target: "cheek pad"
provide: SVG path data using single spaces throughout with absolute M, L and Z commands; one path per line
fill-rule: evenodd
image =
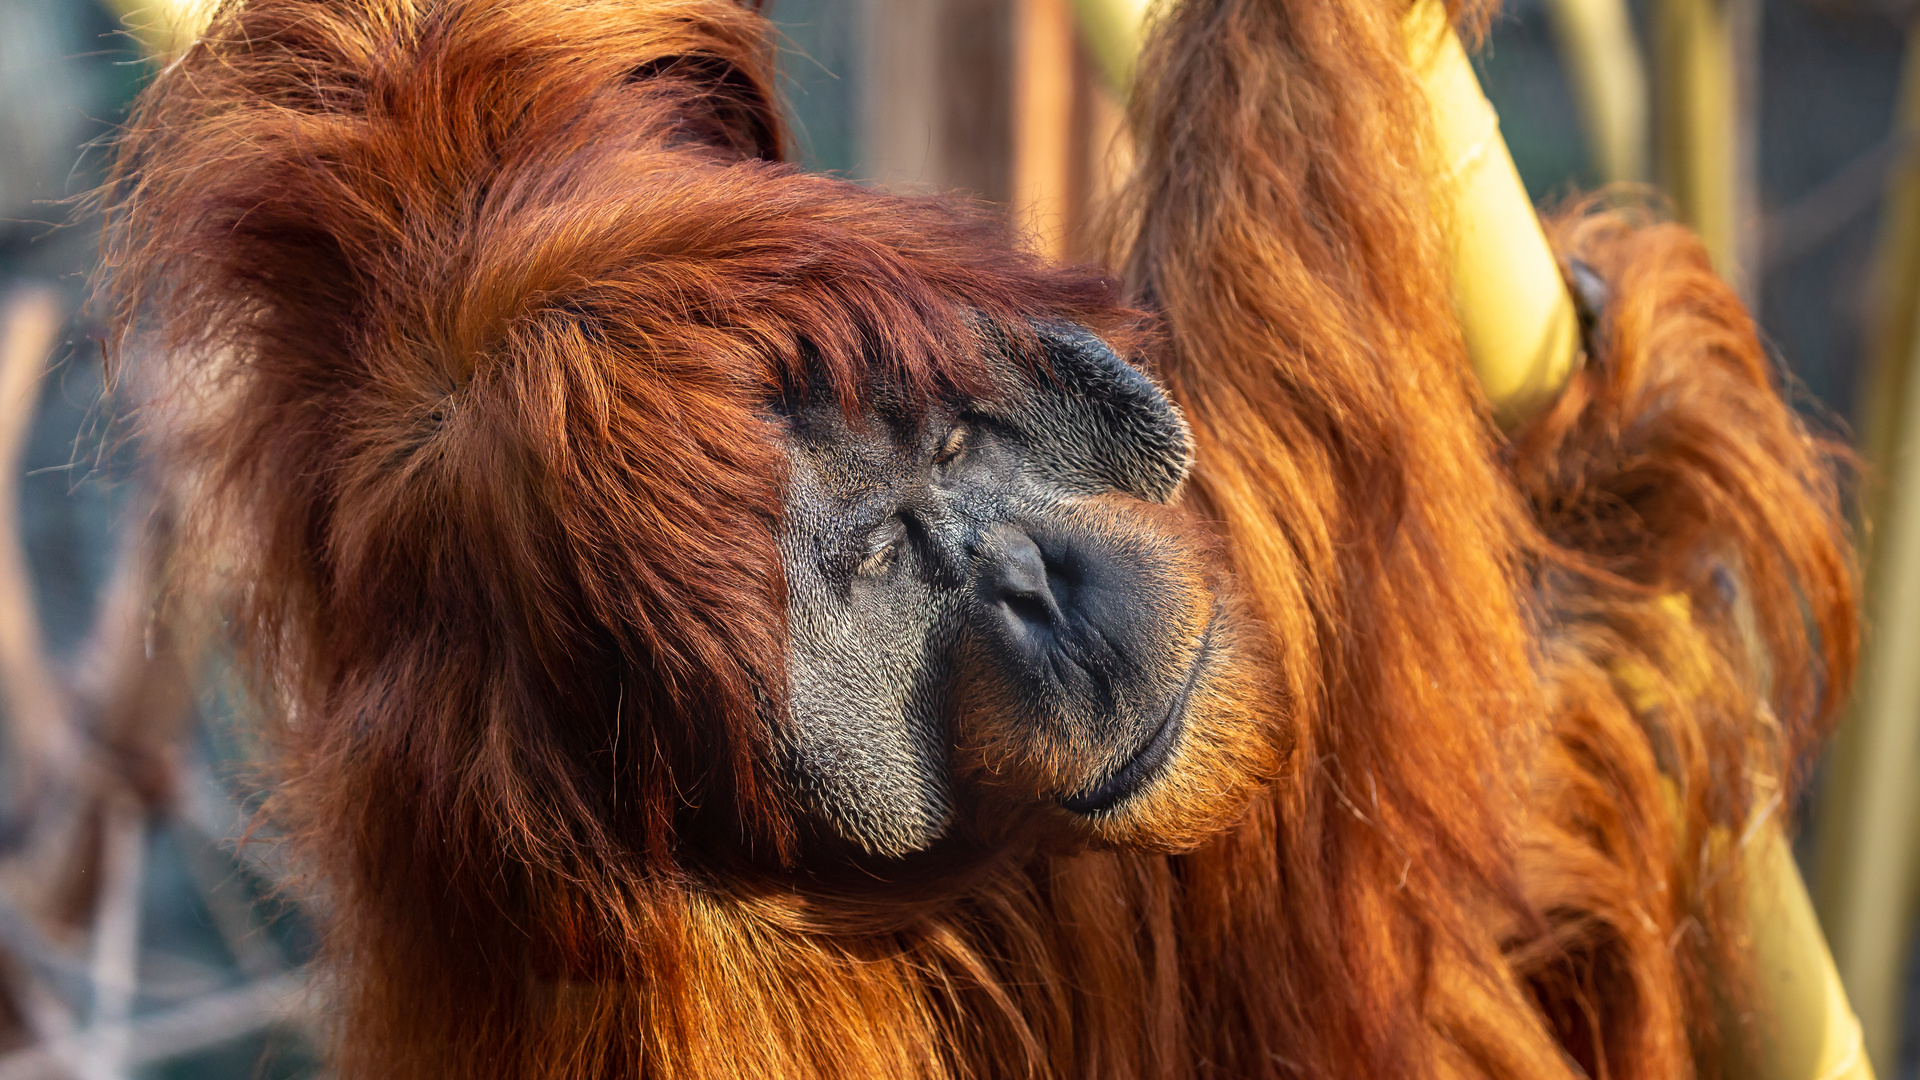
M 839 525 L 820 511 L 823 500 L 791 497 L 780 543 L 788 581 L 788 708 L 779 742 L 788 779 L 811 810 L 845 840 L 873 854 L 895 856 L 926 848 L 943 834 L 951 817 L 951 776 L 944 712 L 953 640 L 958 631 L 962 603 L 956 590 L 935 588 L 921 574 L 899 573 L 883 584 L 837 582 L 822 571 L 817 540 Z M 804 475 L 795 478 L 804 493 Z

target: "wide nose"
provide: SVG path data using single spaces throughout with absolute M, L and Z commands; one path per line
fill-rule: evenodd
M 1061 590 L 1067 585 L 1032 538 L 1014 526 L 1002 524 L 994 526 L 985 538 L 981 583 L 986 599 L 1003 621 L 1011 638 L 1027 648 L 1045 648 L 1061 626 Z

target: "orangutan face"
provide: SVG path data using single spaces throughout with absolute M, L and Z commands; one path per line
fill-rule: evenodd
M 1076 836 L 1159 846 L 1176 845 L 1237 809 L 1246 789 L 1270 768 L 1270 706 L 1248 672 L 1253 632 L 1227 589 L 1217 545 L 1193 515 L 1171 506 L 1191 463 L 1191 437 L 1178 410 L 1149 379 L 1084 331 L 1047 332 L 1045 367 L 1033 374 L 1004 359 L 990 361 L 993 395 L 911 408 L 877 393 L 874 404 L 852 415 L 827 394 L 787 408 L 791 470 L 780 548 L 788 585 L 789 711 L 783 742 L 788 779 L 837 836 L 873 854 L 897 855 L 928 848 L 959 825 L 978 837 L 1034 820 Z

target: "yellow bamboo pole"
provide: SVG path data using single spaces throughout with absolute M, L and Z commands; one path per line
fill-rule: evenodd
M 1920 861 L 1915 772 L 1920 765 L 1920 377 L 1920 326 L 1915 323 L 1920 295 L 1920 157 L 1913 148 L 1920 133 L 1920 28 L 1910 37 L 1895 136 L 1906 142 L 1888 194 L 1877 267 L 1878 310 L 1860 413 L 1869 466 L 1868 519 L 1872 524 L 1866 571 L 1869 647 L 1851 716 L 1829 754 L 1819 820 L 1819 908 L 1831 936 L 1840 976 L 1859 1007 L 1869 1055 L 1885 1064 L 1896 1051 L 1904 995 L 1903 968 L 1911 938 L 1911 903 Z
M 1873 1072 L 1864 1050 L 1861 1025 L 1852 1012 L 1835 964 L 1824 943 L 1819 922 L 1784 835 L 1770 822 L 1762 822 L 1756 835 L 1748 837 L 1745 848 L 1750 927 L 1754 938 L 1756 972 L 1767 997 L 1768 1023 L 1756 1072 L 1760 1080 L 1872 1080 Z
M 1488 105 L 1438 2 L 1418 4 L 1407 20 L 1410 46 L 1435 110 L 1436 141 L 1449 169 L 1444 174 L 1455 234 L 1454 263 L 1456 297 L 1476 369 L 1499 412 L 1510 420 L 1524 417 L 1557 392 L 1571 372 L 1577 335 L 1571 303 Z M 1826 977 L 1834 966 L 1794 864 L 1776 830 L 1760 844 L 1762 857 L 1749 856 L 1748 899 L 1753 910 L 1761 997 L 1776 1025 L 1769 1031 L 1774 1050 L 1760 1063 L 1762 1080 L 1871 1080 L 1868 1058 L 1858 1053 L 1861 1030 L 1838 979 Z M 1729 168 L 1719 174 L 1719 183 L 1732 184 L 1736 170 Z M 1738 165 L 1736 154 L 1713 166 Z M 1920 555 L 1920 533 L 1916 533 L 1915 555 Z
M 1503 426 L 1513 426 L 1550 402 L 1566 384 L 1578 356 L 1579 337 L 1577 316 L 1552 252 L 1500 131 L 1497 115 L 1483 93 L 1465 51 L 1439 3 L 1419 3 L 1407 17 L 1406 32 L 1414 64 L 1421 75 L 1433 109 L 1434 131 L 1450 241 L 1456 306 L 1473 366 Z
M 1645 68 L 1625 0 L 1548 0 L 1547 11 L 1580 116 L 1585 139 L 1599 175 L 1605 183 L 1642 183 L 1648 180 L 1646 162 L 1648 147 L 1648 106 Z

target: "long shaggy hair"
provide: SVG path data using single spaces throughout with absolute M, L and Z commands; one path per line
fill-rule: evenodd
M 1192 980 L 1198 995 L 1271 996 L 1244 1041 L 1213 1060 L 1225 1075 L 1265 1075 L 1286 1059 L 1299 1075 L 1565 1075 L 1563 1050 L 1591 1076 L 1715 1075 L 1743 1049 L 1744 907 L 1735 842 L 1784 795 L 1850 683 L 1858 643 L 1850 550 L 1835 490 L 1836 447 L 1811 436 L 1786 404 L 1747 314 L 1687 231 L 1576 205 L 1549 225 L 1558 251 L 1598 272 L 1607 293 L 1580 372 L 1552 409 L 1505 441 L 1494 434 L 1449 308 L 1444 216 L 1427 170 L 1426 104 L 1406 59 L 1396 3 L 1189 0 L 1159 26 L 1143 62 L 1131 117 L 1142 163 L 1123 204 L 1115 254 L 1135 287 L 1158 303 L 1172 342 L 1161 369 L 1196 430 L 1195 497 L 1227 523 L 1240 571 L 1287 651 L 1283 679 L 1305 708 L 1303 758 L 1268 831 L 1223 876 L 1254 874 L 1255 851 L 1278 872 L 1267 933 L 1299 943 L 1283 965 L 1256 950 L 1224 949 L 1225 975 Z
M 1166 13 L 1145 54 L 1131 112 L 1138 161 L 1114 228 L 1114 264 L 1159 322 L 1148 334 L 1100 275 L 1041 267 L 981 213 L 945 200 L 892 197 L 783 166 L 767 24 L 723 0 L 235 0 L 142 98 L 119 151 L 107 278 L 122 326 L 159 360 L 155 452 L 193 493 L 201 572 L 219 583 L 266 719 L 278 817 L 325 889 L 327 963 L 336 980 L 342 1077 L 1575 1076 L 1715 1074 L 1742 1043 L 1739 839 L 1824 729 L 1854 666 L 1854 597 L 1829 448 L 1786 408 L 1747 315 L 1684 231 L 1576 208 L 1553 225 L 1556 244 L 1608 283 L 1584 368 L 1550 411 L 1507 439 L 1494 431 L 1451 312 L 1422 103 L 1392 0 L 1190 0 Z M 781 683 L 780 444 L 764 402 L 812 379 L 853 403 L 876 371 L 928 391 L 977 387 L 976 328 L 1077 321 L 1152 359 L 1193 426 L 1198 458 L 1185 498 L 1221 525 L 1241 581 L 1275 641 L 1272 677 L 1297 716 L 1290 766 L 1234 825 L 1183 853 L 1009 848 L 957 878 L 910 865 L 862 890 L 823 886 L 797 856 L 793 799 L 770 768 Z

